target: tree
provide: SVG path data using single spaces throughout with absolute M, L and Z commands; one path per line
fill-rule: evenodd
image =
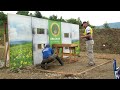
M 7 20 L 7 15 L 2 12 L 0 12 L 0 26 L 2 26 Z
M 79 25 L 79 29 L 83 28 L 81 27 L 82 23 L 79 17 L 77 18 L 79 19 L 76 19 L 72 18 L 67 20 L 67 23 L 78 24 Z
M 43 19 L 48 19 L 48 17 L 42 16 Z
M 48 18 L 51 20 L 59 21 L 58 20 L 56 15 L 55 15 L 53 15 Z
M 61 15 L 60 19 L 57 20 L 61 22 L 66 22 L 62 17 Z
M 17 11 L 16 15 L 17 14 L 22 15 L 29 16 L 29 11 Z
M 32 12 L 31 14 L 30 12 L 29 16 L 33 16 Z
M 109 29 L 110 28 L 107 22 L 103 24 L 103 26 L 105 29 Z
M 77 20 L 73 18 L 70 19 L 69 20 L 68 18 L 67 23 L 78 24 Z
M 79 29 L 83 28 L 81 27 L 82 23 L 80 19 L 80 17 L 78 17 L 77 22 L 79 25 Z
M 42 18 L 42 14 L 38 11 L 35 11 L 35 17 L 40 18 Z

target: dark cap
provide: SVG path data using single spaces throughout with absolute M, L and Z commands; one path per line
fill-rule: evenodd
M 49 48 L 51 46 L 48 44 L 46 44 L 45 48 Z
M 85 21 L 84 21 L 81 26 L 83 26 L 84 23 L 88 23 Z

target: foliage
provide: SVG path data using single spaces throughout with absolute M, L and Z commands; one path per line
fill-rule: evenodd
M 29 16 L 33 16 L 32 12 L 31 14 L 30 12 Z
M 77 20 L 73 18 L 69 19 L 68 18 L 67 23 L 69 23 L 78 24 Z
M 57 20 L 61 22 L 66 22 L 62 17 L 61 15 L 60 19 Z
M 82 23 L 79 17 L 77 18 L 79 19 L 76 19 L 72 18 L 67 20 L 67 23 L 78 24 L 79 25 L 79 29 L 83 28 L 81 27 Z
M 0 45 L 4 45 L 4 28 L 2 27 L 0 27 Z
M 47 19 L 57 21 L 70 23 L 74 24 L 78 24 L 80 29 L 82 29 L 81 25 L 82 23 L 80 19 L 80 17 L 79 17 L 76 19 L 73 18 L 65 20 L 62 16 L 59 18 L 58 19 L 57 15 L 53 15 L 48 18 L 49 17 L 43 16 L 42 16 L 41 12 L 37 11 L 36 10 L 34 14 L 30 13 L 29 15 L 29 11 L 17 11 L 17 13 L 16 14 L 28 16 L 33 16 L 39 18 Z M 4 24 L 3 23 L 7 21 L 7 15 L 2 12 L 0 12 L 0 26 Z M 93 28 L 95 28 L 95 26 L 89 25 Z
M 76 44 L 78 44 L 79 46 L 75 48 L 76 54 L 78 54 L 79 56 L 80 51 L 80 41 L 78 40 L 74 42 L 71 43 Z
M 53 20 L 58 21 L 57 16 L 58 15 L 53 15 L 48 18 L 51 20 Z
M 3 26 L 4 24 L 7 20 L 7 15 L 2 12 L 0 12 L 0 26 Z
M 2 27 L 0 27 L 0 37 L 3 37 L 4 32 L 4 28 Z
M 22 15 L 29 16 L 29 11 L 17 11 L 16 15 L 17 14 Z
M 38 18 L 42 18 L 42 15 L 39 11 L 35 11 L 35 12 L 34 16 Z
M 105 29 L 109 29 L 110 28 L 107 22 L 103 24 L 103 26 Z

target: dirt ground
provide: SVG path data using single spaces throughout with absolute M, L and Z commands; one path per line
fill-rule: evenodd
M 118 54 L 103 54 L 95 53 L 95 59 L 96 65 L 94 66 L 89 67 L 85 66 L 87 65 L 87 59 L 86 54 L 85 52 L 81 52 L 80 57 L 78 57 L 78 61 L 76 62 L 70 63 L 69 64 L 67 60 L 68 59 L 64 60 L 64 66 L 60 66 L 60 65 L 57 61 L 53 63 L 49 66 L 49 70 L 44 70 L 39 66 L 29 66 L 22 69 L 20 69 L 16 71 L 12 71 L 8 68 L 1 68 L 0 71 L 0 79 L 114 79 L 113 64 L 112 65 L 113 59 L 114 57 L 117 61 L 117 66 L 120 66 L 120 55 Z M 98 67 L 97 66 L 105 62 L 109 62 L 107 61 L 112 61 L 108 63 Z M 93 69 L 81 74 L 77 74 L 80 73 L 86 70 L 91 69 L 92 67 Z

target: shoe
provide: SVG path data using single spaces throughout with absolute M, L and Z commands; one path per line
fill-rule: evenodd
M 96 64 L 94 63 L 89 63 L 90 66 L 94 66 Z
M 61 66 L 65 66 L 64 65 L 63 61 L 60 61 Z
M 96 64 L 94 63 L 87 63 L 89 64 L 85 67 L 93 66 Z
M 44 69 L 47 70 L 48 68 L 47 63 L 45 63 Z
M 45 69 L 46 68 L 42 65 L 41 64 L 41 68 Z

